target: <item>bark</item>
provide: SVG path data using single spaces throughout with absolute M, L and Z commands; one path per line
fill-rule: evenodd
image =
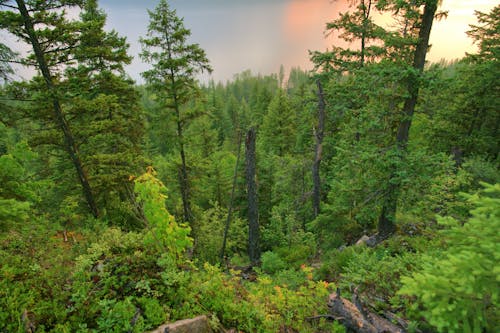
M 397 209 L 397 202 L 399 195 L 401 185 L 397 177 L 399 165 L 404 158 L 409 137 L 409 132 L 419 92 L 419 75 L 423 72 L 429 41 L 430 34 L 435 13 L 437 9 L 437 0 L 428 0 L 425 5 L 419 33 L 419 40 L 414 54 L 413 67 L 419 74 L 409 78 L 407 87 L 409 95 L 404 104 L 403 111 L 403 118 L 399 126 L 396 138 L 396 142 L 399 161 L 396 161 L 392 170 L 385 200 L 378 223 L 378 230 L 380 238 L 385 238 L 392 234 L 395 230 L 395 217 Z
M 252 128 L 247 132 L 246 143 L 246 175 L 247 187 L 248 209 L 249 230 L 248 251 L 251 265 L 256 265 L 260 262 L 259 225 L 257 188 L 256 179 L 256 132 L 254 128 Z
M 180 142 L 181 169 L 179 177 L 180 183 L 181 197 L 182 195 L 183 211 L 184 221 L 189 223 L 192 222 L 192 215 L 190 199 L 190 189 L 187 169 L 187 165 L 184 146 L 183 139 L 182 127 L 179 121 L 178 124 L 178 134 Z
M 85 198 L 90 210 L 94 217 L 99 217 L 99 213 L 89 181 L 82 162 L 79 155 L 79 151 L 73 135 L 61 107 L 56 91 L 51 73 L 40 44 L 35 30 L 33 21 L 26 7 L 24 0 L 16 0 L 19 11 L 23 19 L 24 25 L 35 55 L 37 63 L 45 82 L 48 91 L 51 97 L 54 111 L 54 115 L 58 125 L 63 133 L 65 141 L 65 147 L 76 170 Z
M 324 133 L 325 111 L 326 104 L 325 103 L 324 94 L 321 82 L 318 79 L 317 83 L 318 89 L 318 125 L 315 131 L 315 138 L 316 142 L 315 157 L 312 170 L 313 186 L 313 193 L 312 197 L 313 209 L 313 216 L 316 217 L 320 214 L 321 189 L 320 166 L 322 158 L 322 154 Z
M 242 135 L 240 131 L 238 139 L 238 144 L 237 157 L 233 177 L 233 182 L 231 192 L 230 200 L 229 204 L 228 213 L 224 230 L 223 238 L 223 242 L 220 256 L 220 260 L 221 264 L 224 264 L 224 259 L 227 241 L 227 236 L 229 231 L 230 223 L 232 218 L 232 214 L 234 201 L 235 191 L 237 184 L 237 178 L 238 172 L 237 174 L 239 164 L 241 149 L 241 139 Z
M 367 26 L 368 21 L 370 14 L 372 5 L 372 1 L 370 0 L 369 0 L 367 6 L 363 0 L 362 2 L 363 20 L 362 24 L 363 24 L 361 40 L 361 48 L 360 52 L 361 52 L 360 66 L 363 67 L 365 63 L 366 42 Z
M 177 127 L 177 134 L 179 142 L 179 151 L 181 159 L 181 168 L 179 174 L 179 182 L 183 208 L 183 218 L 184 222 L 192 223 L 192 215 L 190 199 L 190 190 L 186 158 L 184 143 L 183 125 L 183 121 L 181 118 L 179 100 L 176 87 L 177 85 L 176 78 L 176 74 L 172 68 L 170 70 L 170 81 L 173 99 L 173 108 L 175 112 Z M 172 59 L 172 56 L 169 43 L 168 49 L 169 55 L 169 59 Z

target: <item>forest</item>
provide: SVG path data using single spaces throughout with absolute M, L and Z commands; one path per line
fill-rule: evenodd
M 141 60 L 149 65 L 139 86 L 124 69 L 131 61 L 126 37 L 105 29 L 107 15 L 96 0 L 0 0 L 0 31 L 24 44 L 29 51 L 12 49 L 0 41 L 0 332 L 145 332 L 169 322 L 205 315 L 212 332 L 500 332 L 499 300 L 500 294 L 500 4 L 488 12 L 476 12 L 476 22 L 467 33 L 478 51 L 453 62 L 430 63 L 426 58 L 433 22 L 447 19 L 438 0 L 352 0 L 350 10 L 325 23 L 326 30 L 348 43 L 309 53 L 315 70 L 295 68 L 267 76 L 244 71 L 225 83 L 199 80 L 201 74 L 213 71 L 205 50 L 190 41 L 191 31 L 167 0 L 160 0 L 150 13 L 147 33 L 141 37 Z M 391 29 L 376 24 L 374 14 L 391 15 L 396 23 Z M 15 73 L 22 66 L 34 69 L 34 77 L 22 80 Z

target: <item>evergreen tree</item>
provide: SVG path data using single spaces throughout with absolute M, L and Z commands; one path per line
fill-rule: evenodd
M 99 216 L 99 210 L 95 198 L 94 192 L 90 184 L 89 177 L 81 158 L 78 145 L 62 105 L 58 84 L 61 68 L 71 60 L 71 50 L 78 44 L 77 25 L 67 20 L 65 11 L 60 9 L 68 9 L 79 5 L 82 1 L 33 1 L 18 0 L 14 1 L 1 1 L 0 5 L 5 8 L 12 9 L 0 12 L 0 28 L 6 29 L 17 37 L 31 45 L 33 53 L 26 59 L 26 63 L 36 65 L 41 75 L 32 81 L 45 94 L 44 99 L 48 99 L 51 103 L 43 102 L 46 111 L 51 110 L 53 114 L 47 115 L 57 126 L 64 139 L 64 148 L 68 154 L 72 164 L 75 169 L 87 204 L 91 212 L 95 217 Z
M 182 108 L 197 93 L 196 74 L 205 71 L 212 71 L 204 51 L 196 44 L 188 44 L 187 40 L 190 35 L 190 31 L 184 27 L 183 20 L 178 17 L 175 10 L 171 9 L 167 1 L 161 0 L 154 11 L 149 11 L 150 21 L 147 36 L 141 39 L 143 50 L 140 57 L 152 65 L 152 69 L 144 72 L 143 75 L 150 87 L 156 92 L 159 102 L 166 109 L 163 118 L 169 119 L 169 112 L 172 112 L 176 123 L 178 148 L 181 162 L 179 173 L 179 181 L 183 205 L 183 220 L 189 222 L 193 220 L 191 205 L 190 185 L 185 145 L 186 145 L 185 130 L 186 123 L 194 116 L 188 109 Z
M 139 106 L 139 96 L 131 80 L 126 77 L 123 66 L 132 60 L 127 54 L 128 46 L 124 37 L 119 37 L 115 31 L 105 32 L 104 27 L 106 20 L 106 14 L 98 8 L 96 0 L 87 0 L 81 14 L 80 43 L 72 52 L 79 65 L 67 69 L 66 74 L 68 79 L 64 84 L 67 94 L 71 96 L 68 101 L 68 113 L 72 119 L 83 160 L 91 177 L 98 206 L 107 213 L 109 220 L 116 224 L 137 224 L 138 216 L 134 216 L 133 210 L 136 206 L 131 176 L 139 174 L 145 163 L 141 149 L 144 127 L 142 112 Z
M 284 154 L 293 152 L 295 147 L 296 125 L 296 115 L 293 109 L 288 96 L 281 88 L 271 101 L 266 114 L 259 134 L 261 138 L 264 151 L 271 154 L 275 154 L 282 157 Z
M 385 237 L 393 233 L 395 229 L 395 218 L 397 207 L 397 203 L 401 186 L 401 180 L 398 174 L 400 170 L 399 164 L 404 157 L 408 144 L 410 127 L 411 125 L 419 92 L 419 77 L 424 69 L 425 62 L 432 25 L 437 8 L 437 0 L 428 0 L 424 2 L 424 8 L 419 29 L 419 36 L 417 45 L 414 52 L 412 66 L 415 71 L 415 75 L 409 75 L 407 86 L 408 94 L 403 107 L 403 117 L 398 127 L 396 138 L 396 159 L 393 164 L 387 190 L 379 219 L 378 230 L 380 236 Z
M 376 0 L 359 0 L 351 2 L 351 6 L 355 6 L 355 10 L 351 12 L 341 13 L 339 18 L 326 24 L 326 30 L 328 34 L 334 34 L 338 33 L 338 37 L 345 41 L 360 46 L 354 49 L 333 46 L 332 49 L 325 52 L 311 52 L 311 58 L 317 67 L 326 72 L 336 71 L 339 72 L 348 72 L 364 66 L 366 62 L 375 60 L 384 54 L 385 49 L 379 45 L 380 40 L 386 35 L 385 30 L 373 22 L 372 15 L 375 6 Z
M 249 227 L 248 246 L 248 253 L 251 265 L 258 265 L 261 256 L 259 222 L 259 215 L 256 176 L 256 132 L 254 128 L 250 128 L 246 136 L 246 149 L 245 153 L 246 159 L 246 178 L 247 184 L 248 218 Z

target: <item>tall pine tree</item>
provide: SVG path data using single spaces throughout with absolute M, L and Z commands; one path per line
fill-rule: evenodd
M 179 182 L 183 206 L 183 221 L 191 222 L 193 218 L 191 203 L 190 184 L 185 145 L 186 145 L 185 130 L 186 123 L 195 116 L 185 108 L 186 103 L 197 93 L 197 86 L 196 75 L 204 71 L 212 71 L 204 50 L 197 44 L 189 44 L 188 39 L 191 33 L 184 25 L 183 20 L 177 16 L 176 11 L 170 8 L 166 0 L 161 0 L 154 11 L 149 11 L 150 21 L 146 37 L 141 39 L 143 50 L 141 54 L 142 59 L 151 64 L 153 68 L 142 73 L 151 90 L 155 91 L 158 100 L 164 109 L 163 117 L 165 121 L 173 116 L 177 130 L 177 142 L 181 163 L 179 167 Z

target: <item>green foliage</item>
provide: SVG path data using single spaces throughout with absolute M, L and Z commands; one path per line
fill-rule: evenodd
M 10 61 L 15 58 L 15 54 L 12 50 L 2 43 L 0 43 L 0 80 L 6 81 L 8 80 L 10 75 L 14 73 L 9 63 L 9 61 Z
M 30 168 L 37 156 L 27 146 L 26 142 L 13 143 L 3 139 L 0 142 L 3 144 L 5 149 L 4 154 L 0 154 L 0 230 L 6 230 L 18 223 L 27 221 L 30 211 L 36 203 L 40 202 L 39 189 L 41 183 L 34 180 L 33 172 Z M 9 134 L 7 130 L 3 131 L 4 127 L 0 124 L 0 133 L 4 133 L 6 140 Z
M 165 196 L 165 186 L 155 176 L 155 171 L 149 167 L 148 172 L 139 177 L 135 181 L 135 190 L 139 201 L 142 205 L 141 209 L 144 211 L 144 219 L 148 232 L 145 239 L 146 244 L 152 246 L 156 246 L 175 258 L 178 258 L 192 245 L 192 241 L 189 237 L 190 230 L 189 226 L 177 223 L 172 215 L 171 216 L 165 207 L 166 194 Z
M 153 64 L 153 69 L 147 71 L 143 73 L 146 81 L 150 83 L 152 88 L 160 88 L 155 92 L 171 102 L 181 105 L 187 102 L 195 89 L 195 74 L 205 71 L 211 72 L 209 64 L 204 51 L 196 44 L 187 44 L 187 39 L 191 33 L 184 25 L 183 20 L 178 17 L 176 11 L 170 8 L 169 4 L 165 0 L 161 0 L 158 4 L 154 11 L 148 11 L 150 18 L 147 37 L 141 39 L 143 50 L 141 57 L 147 62 Z M 171 89 L 165 91 L 165 84 L 169 85 Z
M 261 260 L 262 262 L 261 267 L 264 272 L 269 274 L 273 274 L 286 268 L 286 263 L 282 260 L 278 254 L 270 251 L 269 251 L 262 253 Z
M 147 245 L 148 235 L 133 233 L 124 233 L 116 229 L 107 229 L 98 240 L 88 248 L 87 253 L 78 257 L 73 278 L 71 301 L 71 307 L 68 312 L 69 320 L 73 327 L 84 327 L 105 331 L 119 332 L 130 330 L 137 332 L 142 332 L 146 329 L 156 327 L 167 319 L 166 310 L 158 301 L 168 293 L 168 286 L 162 282 L 162 274 L 175 275 L 178 269 L 175 263 L 165 266 L 162 261 L 171 263 L 168 253 L 161 258 L 161 249 Z
M 276 281 L 267 276 L 261 276 L 256 282 L 248 283 L 237 276 L 224 276 L 217 267 L 205 265 L 205 270 L 199 273 L 199 280 L 192 280 L 195 284 L 191 286 L 191 294 L 196 295 L 204 309 L 216 314 L 222 324 L 226 327 L 234 327 L 245 332 L 275 332 L 281 330 L 297 330 L 301 332 L 316 332 L 322 329 L 326 329 L 331 326 L 323 321 L 315 324 L 308 322 L 304 318 L 327 312 L 325 301 L 326 297 L 334 286 L 324 282 L 314 282 L 310 280 L 310 268 L 304 267 L 304 271 L 297 273 L 297 283 L 296 288 L 289 288 L 284 284 L 278 285 Z
M 485 189 L 480 193 L 468 198 L 476 207 L 471 211 L 472 217 L 463 225 L 451 217 L 439 218 L 439 222 L 445 229 L 441 232 L 448 245 L 446 249 L 440 257 L 427 256 L 423 258 L 423 266 L 421 270 L 401 279 L 403 286 L 398 294 L 416 296 L 417 302 L 412 308 L 415 313 L 424 316 L 429 323 L 441 332 L 468 332 L 497 331 L 500 327 L 497 315 L 499 306 L 498 287 L 500 271 L 497 264 L 500 259 L 500 240 L 498 232 L 500 225 L 500 184 L 494 185 L 485 185 Z
M 48 93 L 45 81 L 38 75 L 28 82 L 12 82 L 0 89 L 0 332 L 24 332 L 23 316 L 34 322 L 39 332 L 142 332 L 169 321 L 207 314 L 214 330 L 234 329 L 245 332 L 345 332 L 341 324 L 306 318 L 328 313 L 326 297 L 338 285 L 346 295 L 356 289 L 361 301 L 379 311 L 387 310 L 415 320 L 410 327 L 447 332 L 500 331 L 498 319 L 498 229 L 500 197 L 498 163 L 498 5 L 489 14 L 477 13 L 479 23 L 469 31 L 480 51 L 460 61 L 429 66 L 419 80 L 410 64 L 415 46 L 424 0 L 351 1 L 351 9 L 326 26 L 350 43 L 351 49 L 335 47 L 328 52 L 311 54 L 323 86 L 327 112 L 321 158 L 321 212 L 315 220 L 310 203 L 318 96 L 308 72 L 293 68 L 286 83 L 283 67 L 279 75 L 260 76 L 245 70 L 230 82 L 198 86 L 199 73 L 211 70 L 205 52 L 197 45 L 188 43 L 190 32 L 165 0 L 150 12 L 150 24 L 143 43 L 142 58 L 153 66 L 143 74 L 148 86 L 134 88 L 123 67 L 130 62 L 126 40 L 113 31 L 105 32 L 106 16 L 95 1 L 26 1 L 32 15 L 41 23 L 34 25 L 51 72 L 55 94 Z M 257 172 L 262 263 L 251 272 L 232 271 L 231 267 L 247 267 L 247 207 L 243 163 L 238 164 L 234 201 L 229 200 L 241 136 L 250 126 L 257 128 Z M 74 168 L 64 148 L 64 136 L 54 119 L 53 96 L 58 98 L 103 218 L 91 219 Z M 351 246 L 361 235 L 373 233 L 385 196 L 396 183 L 398 187 L 398 233 L 375 247 Z M 404 160 L 394 144 L 410 82 L 421 86 Z M 0 27 L 28 42 L 13 0 L 0 2 Z M 227 245 L 226 271 L 211 265 L 218 263 L 229 205 L 233 205 Z M 399 26 L 391 31 L 380 28 L 372 21 L 373 11 L 393 14 Z M 0 80 L 13 73 L 4 61 L 16 56 L 0 44 Z M 146 151 L 159 175 L 151 167 L 139 177 L 146 163 L 142 151 Z M 80 11 L 80 17 L 71 19 L 66 8 Z M 483 181 L 494 184 L 476 195 Z M 335 280 L 335 285 L 314 279 Z M 189 226 L 177 222 L 182 215 Z M 435 213 L 449 217 L 436 220 Z M 23 61 L 34 62 L 32 54 Z
M 195 234 L 194 236 L 197 240 L 194 250 L 196 257 L 202 263 L 207 262 L 213 264 L 220 262 L 220 256 L 223 240 L 224 229 L 227 222 L 227 210 L 217 205 L 206 210 L 202 213 L 198 214 L 199 218 L 195 222 Z M 236 216 L 233 215 L 228 232 L 225 254 L 229 261 L 236 254 L 246 253 L 246 242 L 248 235 L 248 227 L 247 222 Z
M 66 305 L 70 295 L 70 280 L 73 258 L 82 250 L 79 242 L 83 240 L 83 234 L 69 233 L 67 242 L 64 241 L 63 234 L 56 226 L 42 219 L 31 217 L 28 223 L 20 224 L 0 233 L 0 294 L 0 330 L 8 332 L 24 332 L 23 314 L 30 320 L 36 321 L 39 330 L 45 332 L 67 321 Z M 76 244 L 73 239 L 77 239 Z

